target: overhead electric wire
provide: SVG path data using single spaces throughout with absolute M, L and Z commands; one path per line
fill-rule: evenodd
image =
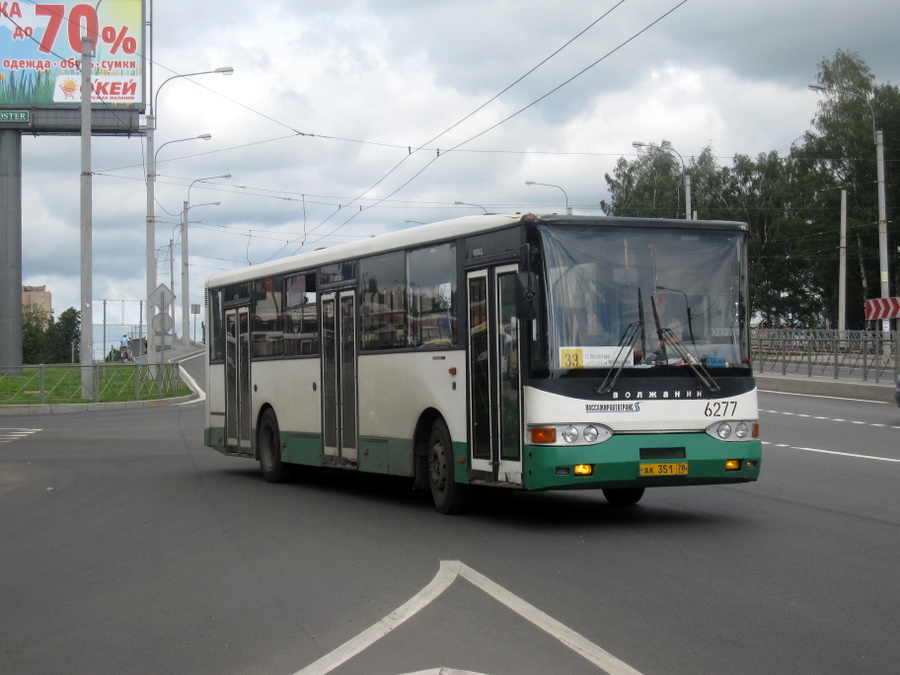
M 595 61 L 574 75 L 522 108 L 500 121 L 445 151 L 437 154 L 418 171 L 406 181 L 386 196 L 384 199 L 388 199 L 407 186 L 434 164 L 437 160 L 464 145 L 480 137 L 507 122 L 551 95 L 576 79 L 634 40 L 674 12 L 689 0 L 682 0 L 679 3 Z M 354 219 L 362 211 L 358 211 L 331 232 L 336 231 Z M 317 226 L 313 231 L 326 222 L 331 216 Z M 384 180 L 386 176 L 381 178 L 375 185 Z M 389 175 L 396 169 L 392 169 L 387 175 Z M 397 166 L 403 162 L 405 157 Z
M 361 199 L 395 172 L 413 155 L 449 132 L 476 114 L 534 72 L 563 50 L 625 2 L 625 0 L 619 2 L 533 67 L 499 92 L 447 128 L 413 150 L 411 145 L 407 147 L 408 153 L 386 173 L 367 189 L 358 196 L 351 204 Z M 311 234 L 328 222 L 333 216 L 340 212 L 340 208 L 328 216 L 308 233 Z M 359 211 L 340 225 L 337 229 L 349 223 L 359 212 Z

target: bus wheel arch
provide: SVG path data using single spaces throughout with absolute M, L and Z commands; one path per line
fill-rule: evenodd
M 429 486 L 428 460 L 430 433 L 435 420 L 441 417 L 440 412 L 433 408 L 428 408 L 421 413 L 416 424 L 413 436 L 413 474 L 414 478 L 413 489 L 419 491 L 429 491 Z
M 256 453 L 263 478 L 268 482 L 275 483 L 284 482 L 288 479 L 289 465 L 283 462 L 281 451 L 282 445 L 277 416 L 272 406 L 264 406 L 260 412 L 257 425 L 256 442 Z

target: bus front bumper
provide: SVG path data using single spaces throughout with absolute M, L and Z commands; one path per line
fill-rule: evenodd
M 617 435 L 598 445 L 569 447 L 528 445 L 524 450 L 526 455 L 524 485 L 529 490 L 645 487 L 736 483 L 758 480 L 761 464 L 761 442 L 757 440 L 725 442 L 715 439 L 704 433 L 688 433 L 675 435 L 645 434 Z

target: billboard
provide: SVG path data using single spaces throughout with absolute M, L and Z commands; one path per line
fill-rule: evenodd
M 91 90 L 92 109 L 132 109 L 143 112 L 145 91 L 144 0 L 101 0 L 96 6 L 75 0 L 56 0 L 47 4 L 28 0 L 1 0 L 0 5 L 0 110 L 30 111 L 35 114 L 5 115 L 0 123 L 40 119 L 40 110 L 79 107 L 81 100 L 81 36 L 86 32 L 96 39 L 92 60 Z

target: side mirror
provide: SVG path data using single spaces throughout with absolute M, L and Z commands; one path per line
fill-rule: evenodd
M 515 293 L 516 316 L 520 320 L 533 320 L 538 317 L 539 297 L 539 284 L 537 275 L 533 272 L 524 271 L 516 274 Z

